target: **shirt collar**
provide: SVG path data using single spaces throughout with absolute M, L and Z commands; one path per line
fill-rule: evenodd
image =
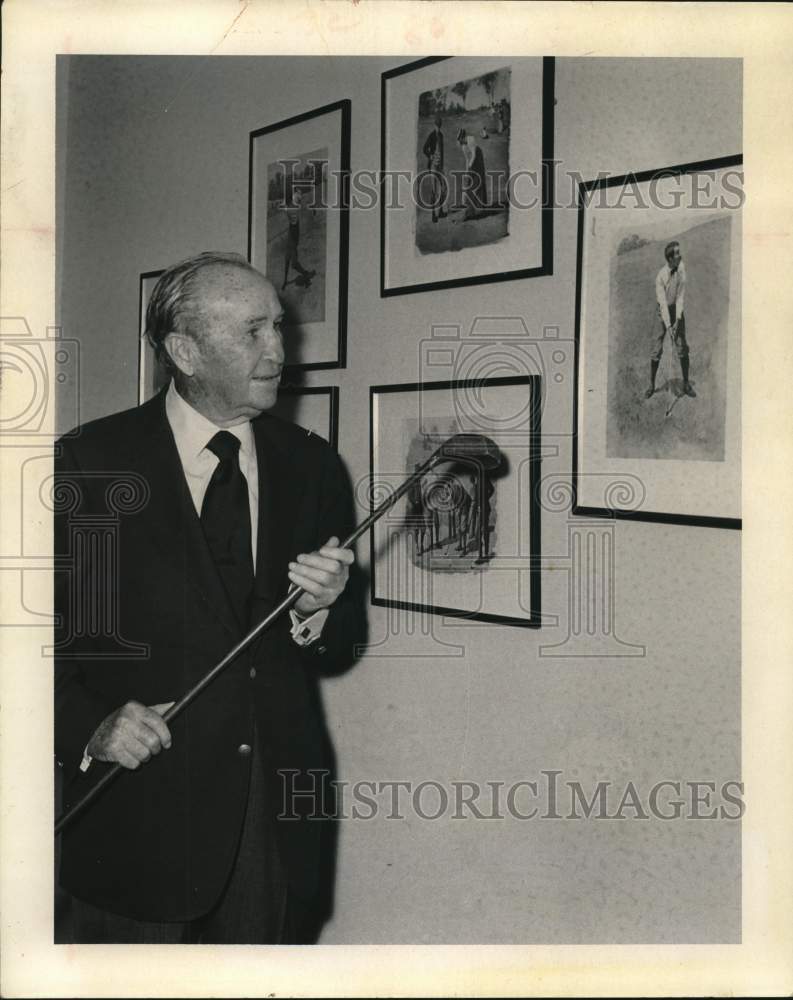
M 254 452 L 253 432 L 249 421 L 226 428 L 220 428 L 190 405 L 178 392 L 172 380 L 167 391 L 165 403 L 166 413 L 183 466 L 189 470 L 212 454 L 205 447 L 218 430 L 227 430 L 241 441 L 240 454 L 241 460 L 250 457 Z

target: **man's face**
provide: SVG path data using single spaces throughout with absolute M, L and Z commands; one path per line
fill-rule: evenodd
M 195 304 L 197 335 L 193 353 L 193 373 L 190 381 L 191 401 L 199 411 L 220 425 L 232 425 L 254 417 L 275 404 L 284 356 L 283 340 L 280 329 L 283 313 L 278 297 L 271 283 L 262 274 L 237 267 L 220 265 L 206 270 L 195 292 Z
M 682 257 L 679 246 L 675 246 L 670 252 L 669 261 L 670 268 L 673 272 L 676 271 L 682 259 Z

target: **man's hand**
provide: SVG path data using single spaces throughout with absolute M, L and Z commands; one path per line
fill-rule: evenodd
M 175 702 L 170 702 L 147 707 L 137 701 L 130 701 L 104 719 L 95 732 L 86 749 L 88 755 L 100 761 L 117 763 L 126 768 L 134 770 L 164 749 L 169 749 L 172 741 L 170 731 L 161 717 Z
M 306 591 L 296 603 L 295 608 L 300 614 L 308 616 L 323 608 L 330 607 L 345 588 L 354 556 L 351 549 L 339 548 L 339 539 L 334 536 L 317 552 L 297 555 L 297 561 L 289 563 L 289 578 L 293 585 L 301 587 Z

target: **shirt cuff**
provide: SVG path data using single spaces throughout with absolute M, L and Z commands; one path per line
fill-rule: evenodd
M 296 644 L 300 646 L 308 646 L 319 638 L 330 610 L 325 608 L 317 611 L 310 617 L 302 619 L 293 609 L 290 613 L 292 624 L 291 635 Z
M 88 770 L 93 760 L 93 758 L 87 753 L 87 744 L 84 750 L 82 760 L 79 767 L 79 770 L 84 773 Z

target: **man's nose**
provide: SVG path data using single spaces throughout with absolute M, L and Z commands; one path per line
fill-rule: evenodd
M 285 358 L 285 353 L 282 333 L 274 328 L 268 334 L 267 341 L 268 355 L 280 365 L 283 365 Z

